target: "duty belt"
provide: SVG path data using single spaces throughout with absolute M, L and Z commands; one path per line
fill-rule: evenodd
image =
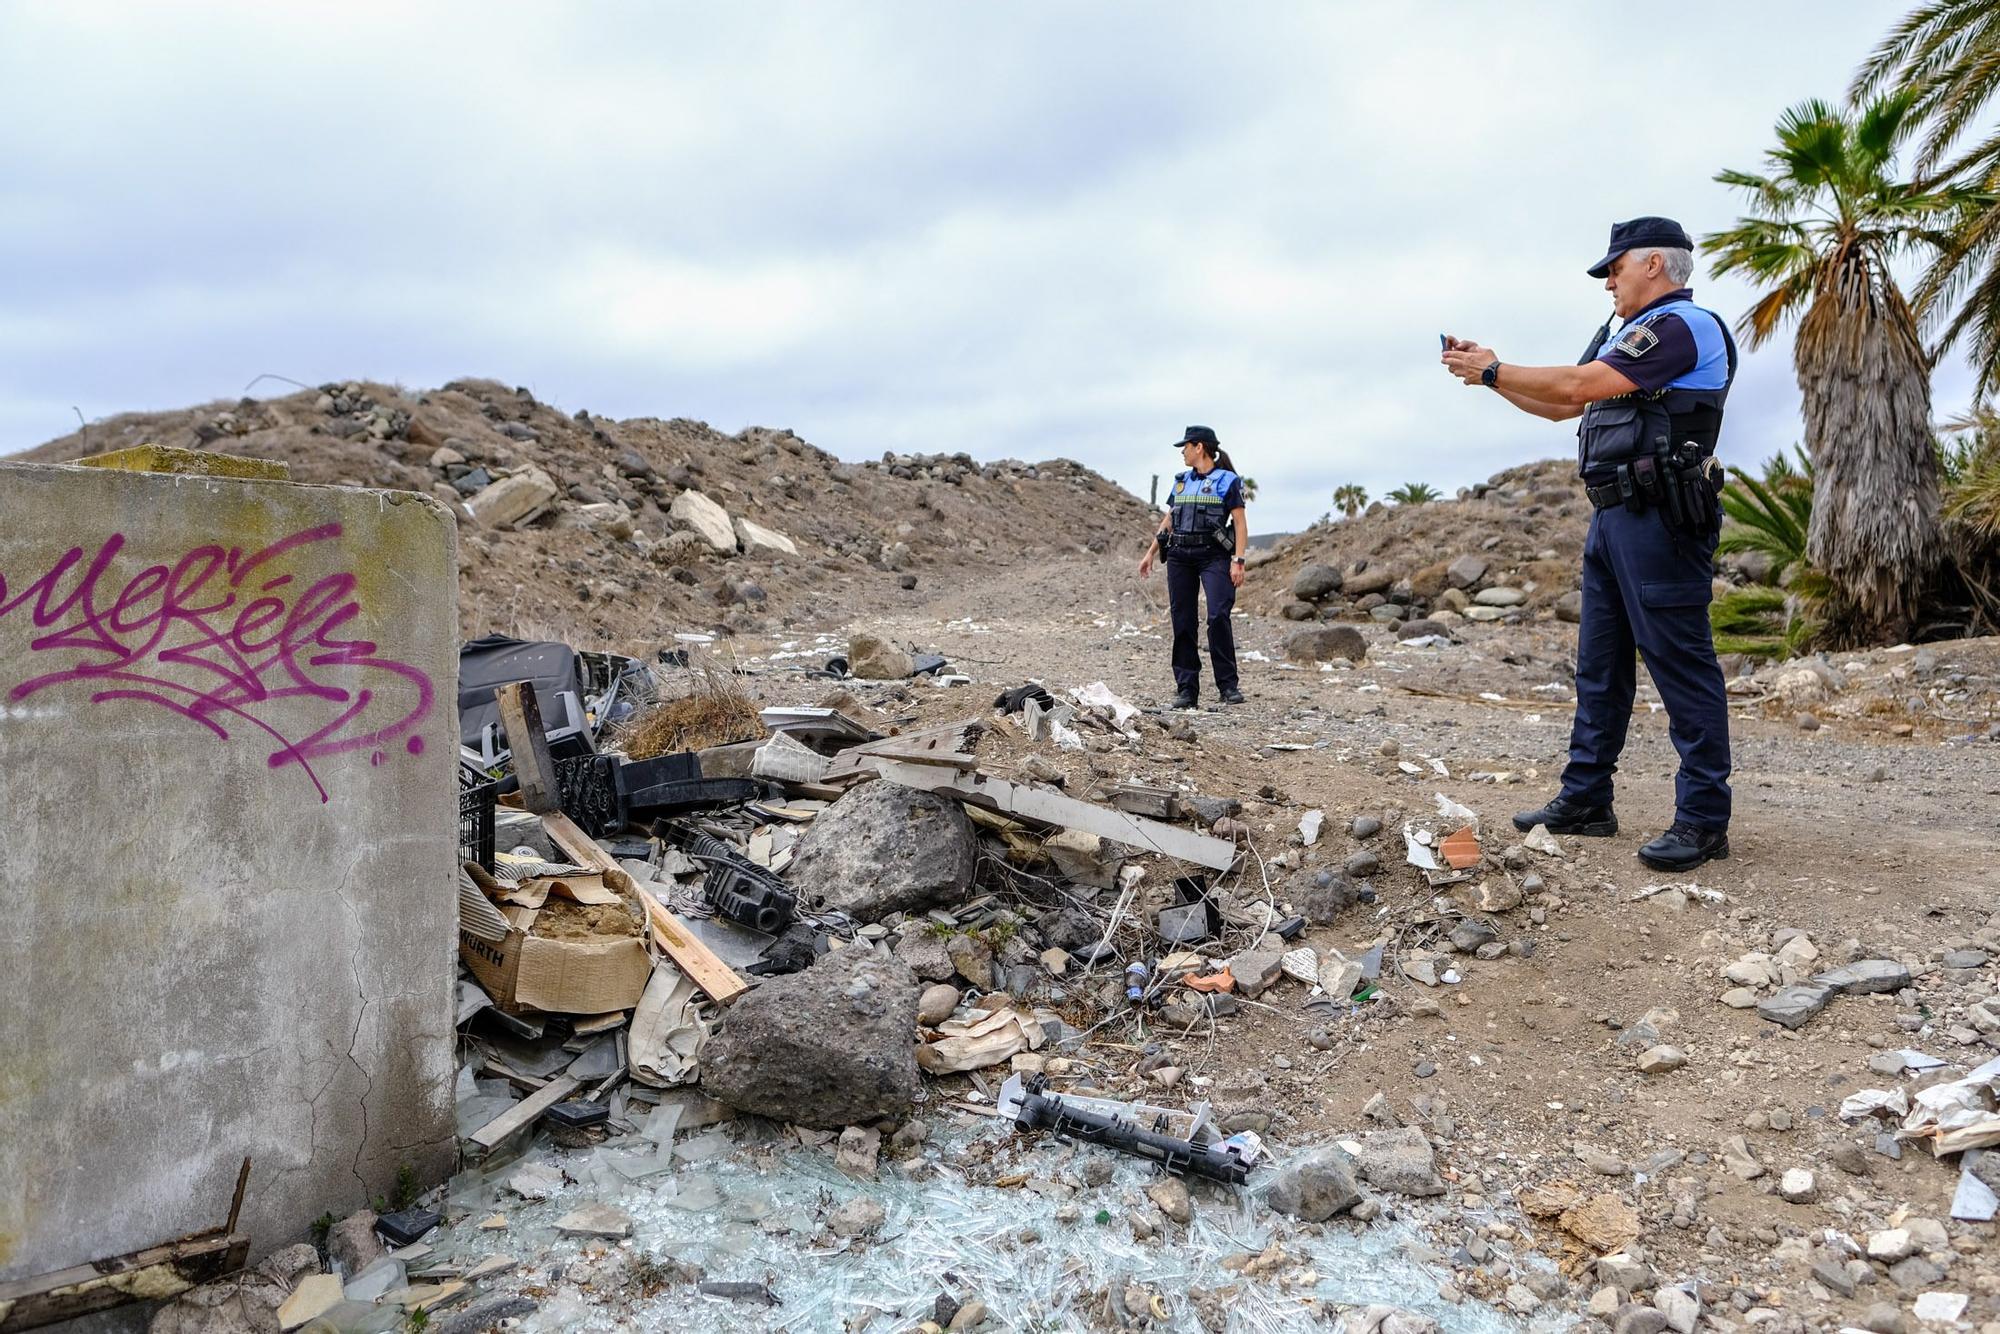
M 1597 486 L 1586 486 L 1587 496 L 1594 509 L 1603 509 L 1621 505 L 1626 501 L 1616 481 Z
M 1208 548 L 1218 550 L 1222 549 L 1216 538 L 1211 534 L 1179 534 L 1169 533 L 1165 544 L 1171 549 Z

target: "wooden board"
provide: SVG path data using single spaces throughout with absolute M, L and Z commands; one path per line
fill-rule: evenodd
M 634 881 L 634 887 L 648 914 L 656 940 L 672 960 L 700 989 L 721 1004 L 747 990 L 747 984 L 687 928 L 686 924 L 649 893 L 644 886 Z M 610 855 L 560 811 L 542 815 L 542 823 L 554 842 L 577 864 L 595 870 L 625 872 Z
M 0 1283 L 0 1331 L 26 1330 L 109 1309 L 147 1297 L 167 1298 L 243 1268 L 251 1241 L 245 1234 L 222 1232 L 187 1239 L 30 1278 Z
M 490 1152 L 512 1134 L 536 1120 L 551 1107 L 581 1087 L 581 1081 L 567 1075 L 552 1080 L 464 1139 Z
M 1020 785 L 983 773 L 964 775 L 937 766 L 912 764 L 892 759 L 878 759 L 875 763 L 883 778 L 907 787 L 953 796 L 965 802 L 1037 823 L 1084 831 L 1140 850 L 1156 852 L 1224 872 L 1234 863 L 1238 850 L 1233 842 L 1192 832 L 1044 790 Z
M 502 723 L 509 742 L 513 769 L 519 781 L 522 804 L 529 811 L 544 814 L 558 809 L 558 786 L 537 699 L 529 683 L 513 683 L 496 688 L 496 698 Z

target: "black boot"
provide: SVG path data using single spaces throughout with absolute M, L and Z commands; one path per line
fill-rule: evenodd
M 1246 698 L 1239 688 L 1233 685 L 1220 689 L 1220 701 L 1226 705 L 1238 705 L 1246 702 Z
M 1637 855 L 1648 866 L 1656 870 L 1671 872 L 1689 871 L 1708 861 L 1728 859 L 1729 849 L 1726 830 L 1708 830 L 1677 819 L 1663 834 L 1640 848 Z
M 1614 836 L 1617 831 L 1617 821 L 1611 806 L 1587 806 L 1559 796 L 1539 810 L 1516 813 L 1512 818 L 1515 827 L 1524 832 L 1530 831 L 1537 825 L 1545 825 L 1551 834 L 1597 837 Z
M 1198 704 L 1197 692 L 1189 687 L 1178 690 L 1171 707 L 1175 709 L 1195 709 Z

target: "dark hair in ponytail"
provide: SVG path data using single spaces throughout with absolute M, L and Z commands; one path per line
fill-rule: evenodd
M 1236 471 L 1233 464 L 1227 452 L 1218 446 L 1215 455 L 1216 465 L 1221 468 L 1232 472 Z

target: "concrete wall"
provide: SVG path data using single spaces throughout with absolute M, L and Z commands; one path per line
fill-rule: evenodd
M 313 1218 L 391 1191 L 402 1163 L 434 1183 L 452 1155 L 453 991 L 455 945 L 456 579 L 453 520 L 420 495 L 86 468 L 0 465 L 0 1183 L 0 1279 L 27 1277 L 221 1224 L 242 1157 L 254 1160 L 243 1218 L 256 1255 L 302 1236 Z

